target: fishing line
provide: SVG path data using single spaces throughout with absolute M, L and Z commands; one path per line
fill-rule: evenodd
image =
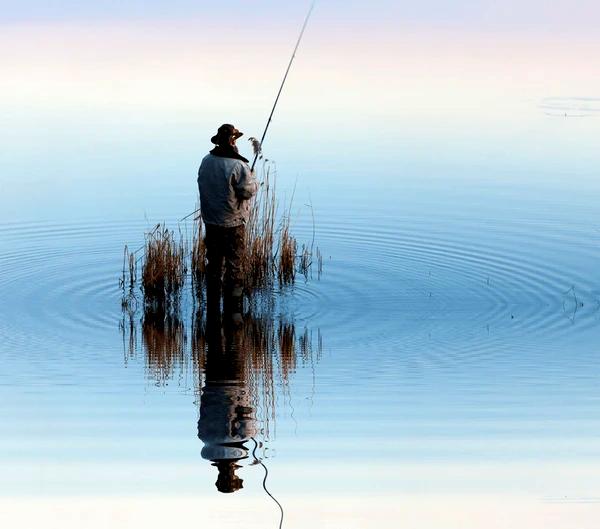
M 284 512 L 283 508 L 279 502 L 269 491 L 266 486 L 266 483 L 268 475 L 268 470 L 265 464 L 261 460 L 256 457 L 256 450 L 258 447 L 258 443 L 254 437 L 250 437 L 254 443 L 254 447 L 252 451 L 252 455 L 257 462 L 264 468 L 265 474 L 262 482 L 262 486 L 265 491 L 270 498 L 276 503 L 279 508 L 281 515 L 279 525 L 279 529 L 283 528 L 282 527 L 284 516 Z
M 253 171 L 257 160 L 269 127 L 285 83 L 298 49 L 304 33 L 313 10 L 315 5 L 315 1 L 313 1 L 310 6 L 302 27 L 291 57 L 287 67 L 273 106 L 263 133 L 259 143 L 259 149 L 256 153 L 251 168 Z

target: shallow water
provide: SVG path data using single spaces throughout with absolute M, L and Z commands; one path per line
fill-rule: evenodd
M 119 220 L 113 213 L 99 217 L 101 205 L 77 219 L 35 220 L 40 212 L 24 210 L 21 218 L 1 225 L 2 353 L 0 442 L 2 514 L 11 527 L 26 527 L 45 516 L 52 526 L 123 527 L 138 523 L 155 527 L 201 515 L 206 527 L 278 527 L 280 510 L 262 488 L 263 462 L 268 469 L 267 487 L 285 509 L 284 527 L 437 527 L 552 527 L 593 527 L 600 495 L 600 397 L 598 351 L 600 332 L 600 240 L 599 187 L 586 180 L 568 185 L 509 182 L 500 185 L 469 179 L 433 179 L 400 183 L 362 182 L 333 194 L 328 183 L 306 182 L 296 196 L 295 231 L 300 241 L 311 242 L 315 211 L 316 242 L 325 255 L 322 277 L 300 278 L 294 288 L 275 292 L 275 306 L 256 310 L 239 336 L 223 335 L 223 343 L 236 363 L 219 362 L 219 347 L 211 349 L 186 295 L 180 320 L 166 329 L 138 312 L 130 318 L 121 312 L 119 282 L 123 244 L 139 245 L 144 230 L 161 218 Z M 244 486 L 233 495 L 221 495 L 215 486 L 218 473 L 198 436 L 198 421 L 218 425 L 226 414 L 228 390 L 242 399 L 250 418 L 242 419 L 248 440 L 240 449 L 237 473 Z M 175 226 L 178 212 L 194 203 L 183 186 L 163 196 L 165 219 Z
M 122 311 L 120 284 L 124 245 L 140 248 L 144 232 L 163 220 L 171 227 L 195 208 L 197 167 L 217 124 L 230 119 L 248 135 L 259 135 L 288 53 L 287 43 L 304 11 L 302 4 L 237 3 L 231 8 L 145 3 L 143 21 L 132 2 L 115 12 L 103 5 L 53 6 L 51 20 L 25 11 L 2 28 L 0 110 L 0 528 L 162 528 L 195 523 L 205 528 L 278 528 L 283 507 L 283 528 L 482 529 L 597 529 L 600 516 L 600 166 L 599 47 L 594 6 L 538 5 L 412 6 L 397 2 L 328 2 L 318 8 L 270 130 L 264 153 L 277 161 L 277 188 L 283 207 L 292 207 L 292 228 L 301 243 L 318 245 L 324 257 L 323 270 L 255 306 L 238 332 L 213 324 L 192 302 L 189 280 L 176 318 Z M 229 54 L 231 62 L 215 61 L 215 42 Z M 236 444 L 222 445 L 225 429 Z M 233 28 L 224 43 L 221 28 Z

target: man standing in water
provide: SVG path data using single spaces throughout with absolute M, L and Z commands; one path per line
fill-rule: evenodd
M 207 276 L 207 302 L 210 311 L 220 307 L 221 292 L 224 288 L 224 309 L 230 312 L 234 320 L 241 320 L 243 297 L 243 276 L 242 263 L 245 241 L 245 227 L 250 215 L 249 200 L 257 193 L 258 185 L 254 174 L 250 169 L 247 159 L 239 154 L 236 141 L 243 134 L 232 125 L 225 124 L 218 128 L 217 134 L 211 138 L 211 142 L 216 146 L 202 161 L 198 174 L 198 182 L 201 206 L 201 215 L 206 228 Z M 223 264 L 225 264 L 225 272 L 223 280 Z

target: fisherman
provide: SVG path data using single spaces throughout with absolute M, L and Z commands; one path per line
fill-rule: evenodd
M 248 165 L 248 160 L 239 154 L 235 141 L 244 134 L 230 124 L 223 124 L 211 141 L 215 146 L 203 160 L 198 172 L 198 183 L 200 195 L 201 214 L 206 230 L 206 247 L 207 265 L 206 269 L 207 283 L 207 303 L 210 308 L 220 307 L 221 294 L 224 289 L 224 309 L 229 312 L 234 320 L 240 322 L 243 308 L 243 278 L 242 261 L 245 243 L 245 226 L 248 221 L 250 212 L 249 201 L 257 192 L 258 186 L 254 173 Z M 225 271 L 223 280 L 223 263 Z

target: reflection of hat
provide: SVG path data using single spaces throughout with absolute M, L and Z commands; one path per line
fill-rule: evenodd
M 220 460 L 213 463 L 214 466 L 217 466 L 219 473 L 217 480 L 215 484 L 220 493 L 232 493 L 237 491 L 243 487 L 243 480 L 236 475 L 235 472 L 240 466 L 233 461 Z
M 223 143 L 229 143 L 229 141 L 232 136 L 236 139 L 242 136 L 244 134 L 230 124 L 224 124 L 219 127 L 217 134 L 211 138 L 211 142 L 216 145 L 219 145 Z

